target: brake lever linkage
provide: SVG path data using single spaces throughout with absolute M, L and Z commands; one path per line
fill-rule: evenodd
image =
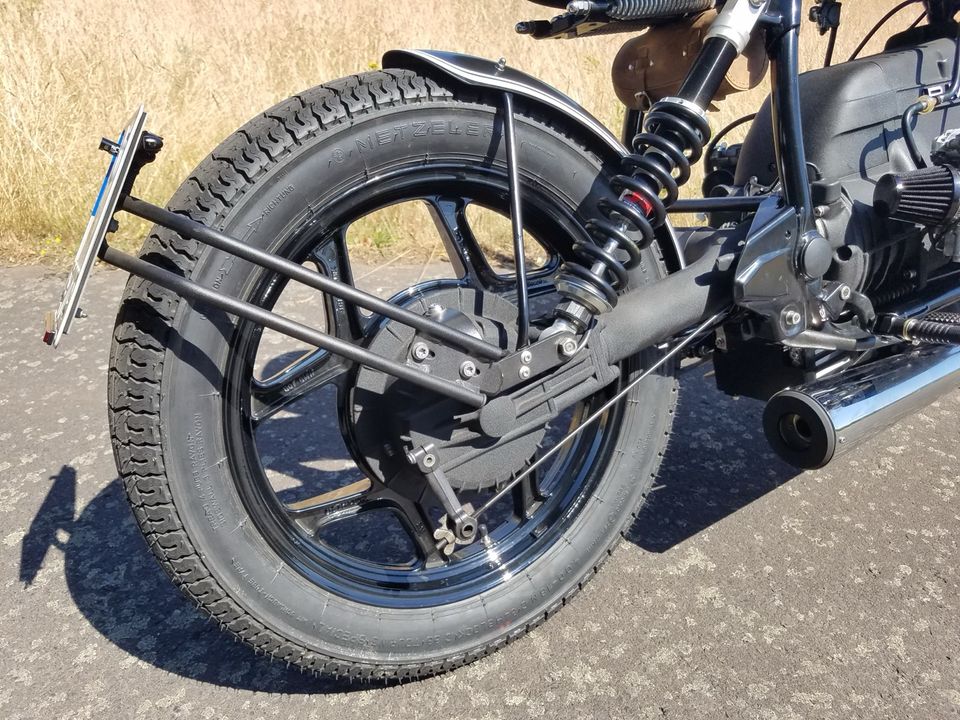
M 559 441 L 548 451 L 503 486 L 498 492 L 475 512 L 471 504 L 462 504 L 438 463 L 438 459 L 432 444 L 417 448 L 407 453 L 407 460 L 419 469 L 446 512 L 439 527 L 434 532 L 438 550 L 445 556 L 450 557 L 458 544 L 465 545 L 473 542 L 479 532 L 484 533 L 478 519 L 534 471 L 560 451 L 565 445 L 594 423 L 642 381 L 678 355 L 682 350 L 718 324 L 728 315 L 730 309 L 725 309 L 706 320 L 687 334 L 648 368 L 619 391 L 583 422 Z

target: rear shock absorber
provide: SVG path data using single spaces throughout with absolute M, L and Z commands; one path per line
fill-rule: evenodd
M 577 259 L 566 262 L 556 278 L 557 291 L 565 298 L 555 312 L 561 324 L 580 333 L 589 326 L 595 316 L 609 311 L 617 305 L 618 294 L 627 284 L 629 271 L 640 263 L 642 250 L 654 241 L 656 229 L 665 222 L 667 208 L 677 200 L 680 186 L 689 179 L 692 165 L 700 159 L 711 134 L 704 108 L 711 102 L 733 62 L 746 45 L 765 4 L 749 0 L 730 0 L 712 26 L 698 57 L 676 96 L 659 100 L 646 116 L 642 131 L 631 140 L 632 153 L 624 159 L 624 173 L 611 178 L 610 185 L 619 195 L 617 200 L 601 200 L 598 206 L 602 216 L 588 221 L 585 226 L 593 242 L 580 241 L 572 248 Z
M 619 174 L 611 179 L 610 186 L 620 194 L 617 200 L 602 199 L 598 206 L 603 216 L 586 221 L 585 227 L 594 242 L 579 241 L 572 248 L 579 262 L 566 262 L 557 279 L 557 290 L 568 300 L 558 308 L 558 314 L 583 331 L 591 316 L 609 312 L 617 303 L 619 290 L 627 285 L 628 271 L 640 264 L 641 250 L 653 243 L 656 229 L 666 221 L 666 207 L 676 201 L 680 186 L 690 178 L 692 164 L 698 161 L 710 136 L 709 126 L 702 110 L 678 98 L 668 98 L 655 104 L 645 119 L 643 132 L 637 134 L 631 142 L 634 153 L 624 158 L 624 169 L 630 174 Z M 626 261 L 615 255 L 618 250 L 626 253 Z

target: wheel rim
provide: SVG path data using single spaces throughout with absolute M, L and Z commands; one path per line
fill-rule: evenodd
M 447 604 L 479 594 L 508 580 L 547 552 L 576 519 L 612 456 L 622 405 L 570 443 L 545 472 L 533 475 L 480 521 L 487 523 L 488 539 L 459 549 L 448 561 L 429 549 L 436 510 L 414 503 L 402 487 L 385 486 L 374 478 L 348 475 L 318 497 L 289 501 L 289 492 L 271 485 L 258 435 L 273 418 L 310 398 L 335 394 L 336 423 L 326 431 L 339 432 L 362 475 L 370 474 L 353 442 L 344 407 L 357 368 L 320 351 L 309 352 L 270 377 L 258 381 L 253 372 L 262 337 L 261 328 L 242 321 L 237 326 L 227 364 L 224 415 L 230 464 L 237 487 L 250 519 L 286 565 L 297 569 L 308 581 L 345 598 L 386 607 L 420 607 Z M 277 241 L 274 251 L 301 262 L 310 259 L 321 272 L 352 282 L 346 233 L 351 223 L 394 202 L 417 200 L 427 203 L 448 254 L 461 277 L 419 284 L 395 294 L 391 300 L 401 304 L 418 295 L 443 286 L 481 283 L 483 289 L 509 295 L 514 282 L 493 272 L 469 226 L 466 209 L 474 205 L 507 212 L 507 180 L 501 170 L 477 167 L 466 170 L 461 163 L 446 173 L 443 167 L 401 169 L 323 204 L 323 211 L 306 217 Z M 525 191 L 524 223 L 536 239 L 550 242 L 553 253 L 544 271 L 529 275 L 532 294 L 550 292 L 548 277 L 557 260 L 583 232 L 572 211 L 550 192 Z M 345 527 L 381 510 L 396 514 L 410 539 L 415 556 L 410 563 L 375 561 L 332 541 L 330 535 L 363 534 Z M 328 331 L 361 343 L 368 342 L 378 323 L 325 296 L 323 312 Z M 272 309 L 284 291 L 285 283 L 264 271 L 255 276 L 246 298 Z M 603 393 L 576 407 L 561 421 L 575 424 L 610 395 Z M 553 426 L 547 447 L 563 435 L 563 425 Z M 537 488 L 547 497 L 537 502 Z

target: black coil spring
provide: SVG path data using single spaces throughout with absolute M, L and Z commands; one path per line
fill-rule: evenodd
M 653 242 L 656 228 L 666 221 L 666 208 L 677 200 L 680 186 L 689 180 L 692 165 L 699 161 L 710 135 L 709 124 L 701 113 L 677 101 L 665 100 L 654 105 L 644 121 L 644 131 L 635 135 L 631 143 L 633 153 L 624 158 L 624 167 L 630 174 L 619 174 L 611 179 L 610 186 L 621 195 L 617 200 L 602 199 L 597 205 L 603 217 L 588 220 L 585 226 L 594 243 L 578 241 L 572 251 L 583 264 L 568 262 L 561 273 L 578 278 L 591 286 L 595 293 L 613 307 L 617 304 L 618 292 L 628 281 L 627 271 L 637 266 L 641 259 L 641 251 Z M 624 261 L 613 254 L 617 249 L 626 252 L 628 260 Z M 637 243 L 628 233 L 639 233 L 642 237 Z

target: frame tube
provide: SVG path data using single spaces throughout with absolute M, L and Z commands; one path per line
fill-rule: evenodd
M 183 236 L 211 246 L 267 269 L 272 270 L 308 286 L 407 325 L 438 339 L 489 360 L 499 360 L 506 356 L 506 352 L 491 344 L 426 317 L 397 306 L 347 284 L 324 276 L 293 262 L 251 246 L 184 216 L 164 209 L 129 195 L 123 201 L 122 210 L 172 230 Z
M 812 203 L 802 130 L 801 107 L 799 88 L 799 35 L 802 18 L 802 0 L 781 0 L 780 5 L 782 24 L 767 31 L 776 39 L 771 53 L 772 103 L 773 133 L 776 157 L 783 195 L 787 204 L 795 208 L 801 219 L 801 234 L 812 226 Z
M 529 301 L 527 284 L 522 217 L 521 196 L 512 94 L 507 91 L 504 95 L 504 135 L 508 168 L 513 244 L 517 285 L 518 329 L 518 348 L 526 347 L 529 343 L 529 328 L 530 322 Z
M 742 211 L 747 212 L 756 211 L 764 201 L 770 197 L 769 195 L 758 195 L 754 196 L 736 196 L 705 198 L 681 198 L 667 208 L 667 213 L 715 212 L 732 211 Z
M 189 300 L 203 302 L 224 311 L 343 357 L 453 399 L 473 408 L 481 408 L 487 399 L 482 393 L 459 384 L 435 377 L 415 368 L 384 358 L 356 345 L 306 326 L 257 306 L 207 288 L 141 259 L 104 245 L 100 256 L 105 262 L 164 287 Z

